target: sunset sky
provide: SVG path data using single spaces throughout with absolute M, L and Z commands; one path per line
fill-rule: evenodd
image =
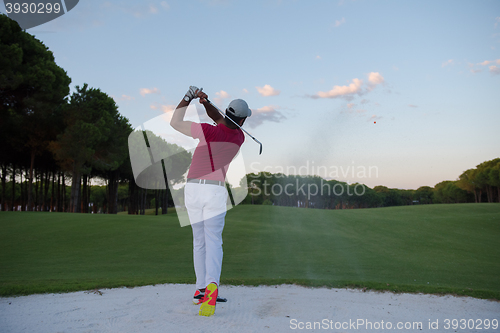
M 222 110 L 234 98 L 245 99 L 254 112 L 244 125 L 263 145 L 263 154 L 258 156 L 258 145 L 247 137 L 242 149 L 247 173 L 261 170 L 309 173 L 370 186 L 383 185 L 393 188 L 417 188 L 424 185 L 433 186 L 442 180 L 455 180 L 463 171 L 500 155 L 500 1 L 380 1 L 346 0 L 326 1 L 274 0 L 250 1 L 210 0 L 190 1 L 170 0 L 166 1 L 82 1 L 71 11 L 59 18 L 29 30 L 53 52 L 58 65 L 65 69 L 72 79 L 71 88 L 86 83 L 114 97 L 121 113 L 136 127 L 162 114 L 167 118 L 191 84 L 201 87 Z M 361 175 L 356 171 L 371 168 L 372 174 Z M 0 11 L 6 13 L 2 2 Z

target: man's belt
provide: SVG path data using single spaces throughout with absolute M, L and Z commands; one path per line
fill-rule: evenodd
M 223 186 L 223 187 L 225 186 L 225 182 L 213 180 L 199 179 L 195 179 L 189 178 L 188 177 L 187 182 L 190 183 L 207 184 Z

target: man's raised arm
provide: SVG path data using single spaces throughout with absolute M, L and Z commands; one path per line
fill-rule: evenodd
M 224 117 L 218 112 L 218 110 L 207 101 L 208 95 L 203 92 L 198 92 L 198 96 L 200 99 L 200 103 L 203 104 L 206 110 L 207 114 L 212 120 L 218 124 L 224 121 Z
M 188 107 L 192 99 L 198 98 L 198 94 L 201 93 L 201 89 L 194 86 L 190 86 L 189 90 L 184 97 L 180 102 L 176 108 L 172 117 L 170 124 L 174 129 L 186 135 L 191 137 L 191 126 L 192 122 L 184 120 L 185 114 Z

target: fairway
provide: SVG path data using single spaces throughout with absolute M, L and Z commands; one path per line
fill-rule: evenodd
M 224 256 L 221 284 L 243 284 L 248 285 L 294 283 L 305 285 L 339 287 L 350 286 L 399 291 L 464 294 L 477 297 L 500 299 L 500 248 L 498 244 L 500 233 L 500 204 L 455 204 L 451 205 L 429 205 L 350 210 L 327 210 L 266 206 L 242 205 L 228 211 L 224 233 Z M 72 291 L 98 288 L 166 283 L 194 283 L 194 273 L 192 265 L 192 236 L 190 227 L 180 227 L 175 214 L 142 216 L 12 212 L 0 212 L 0 295 L 5 295 Z

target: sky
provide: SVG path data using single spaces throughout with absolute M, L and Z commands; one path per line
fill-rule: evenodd
M 306 175 L 318 175 L 324 178 L 404 189 L 416 189 L 421 186 L 433 186 L 442 181 L 457 179 L 462 172 L 500 154 L 500 1 L 461 1 L 273 0 L 239 1 L 235 0 L 101 1 L 88 0 L 79 2 L 75 8 L 57 19 L 27 30 L 46 45 L 53 52 L 57 64 L 66 70 L 72 80 L 71 89 L 86 83 L 114 97 L 120 111 L 135 128 L 149 122 L 168 127 L 168 122 L 159 123 L 157 119 L 167 119 L 191 85 L 201 87 L 222 110 L 232 99 L 243 98 L 254 112 L 243 126 L 263 144 L 263 154 L 258 155 L 259 145 L 247 137 L 241 151 L 247 173 L 264 171 Z M 198 105 L 201 121 L 208 121 Z M 0 12 L 6 13 L 2 2 Z

